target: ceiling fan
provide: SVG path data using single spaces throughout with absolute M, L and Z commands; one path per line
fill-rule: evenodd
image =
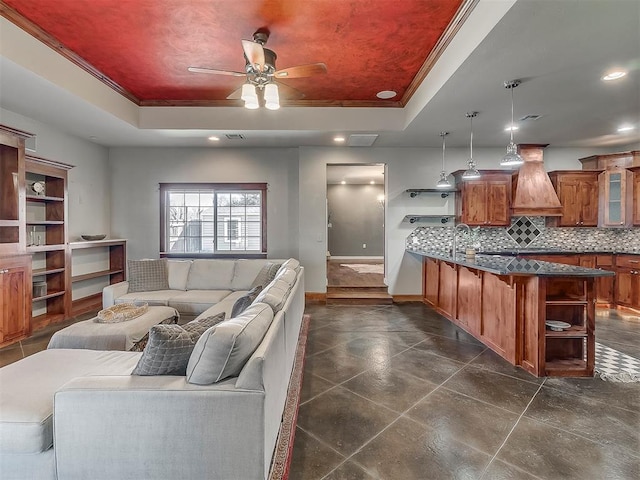
M 200 67 L 188 67 L 188 71 L 195 73 L 226 75 L 240 77 L 246 77 L 247 82 L 227 97 L 229 99 L 236 99 L 240 98 L 245 101 L 245 107 L 251 109 L 258 108 L 262 99 L 266 107 L 270 109 L 279 109 L 279 88 L 285 98 L 300 98 L 305 97 L 303 93 L 291 87 L 281 83 L 276 83 L 276 79 L 309 77 L 315 75 L 328 73 L 325 63 L 318 63 L 296 66 L 276 71 L 275 63 L 277 56 L 275 52 L 264 47 L 269 37 L 270 32 L 265 29 L 260 29 L 253 34 L 253 40 L 241 40 L 246 63 L 245 72 L 241 72 Z

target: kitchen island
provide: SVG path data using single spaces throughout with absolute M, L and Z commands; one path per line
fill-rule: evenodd
M 406 249 L 410 253 L 423 257 L 423 300 L 438 312 L 465 330 L 514 365 L 518 365 L 535 376 L 593 376 L 595 356 L 595 300 L 594 281 L 596 277 L 611 276 L 613 272 L 536 260 L 519 256 L 479 255 L 468 257 L 464 254 L 451 255 L 443 252 Z M 549 321 L 558 321 L 567 323 L 561 330 L 552 330 L 545 325 Z

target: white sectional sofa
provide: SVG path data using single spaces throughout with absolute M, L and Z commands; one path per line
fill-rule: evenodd
M 168 289 L 129 293 L 129 281 L 122 282 L 108 286 L 103 291 L 103 309 L 118 303 L 140 300 L 145 301 L 150 305 L 161 305 L 175 308 L 180 314 L 180 324 L 192 320 L 204 312 L 211 314 L 223 311 L 230 312 L 236 300 L 250 290 L 253 282 L 264 265 L 268 263 L 284 264 L 285 259 L 241 259 L 235 260 L 213 259 L 201 259 L 197 260 L 168 260 Z
M 3 480 L 24 479 L 52 480 L 195 479 L 250 480 L 268 478 L 299 341 L 304 309 L 304 269 L 299 267 L 293 274 L 289 269 L 268 285 L 243 316 L 258 310 L 272 319 L 259 345 L 237 375 L 212 384 L 201 385 L 188 382 L 185 375 L 138 376 L 130 374 L 143 353 L 135 352 L 54 349 L 41 352 L 0 369 L 0 476 Z M 242 265 L 240 272 L 259 272 L 265 261 L 237 260 L 233 266 Z M 231 283 L 218 291 L 232 292 L 251 283 L 248 274 L 241 282 L 239 276 L 231 276 Z M 172 290 L 163 302 L 181 296 Z M 203 309 L 206 302 L 197 296 L 197 308 Z M 210 307 L 203 310 L 199 317 L 210 315 Z

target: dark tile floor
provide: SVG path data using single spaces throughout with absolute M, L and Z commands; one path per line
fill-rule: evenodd
M 640 384 L 611 383 L 596 379 L 538 379 L 511 365 L 426 306 L 418 303 L 383 306 L 306 306 L 311 318 L 303 387 L 290 475 L 290 480 L 429 479 L 581 479 L 640 479 Z M 597 341 L 640 359 L 640 317 L 621 315 L 613 311 L 600 311 L 596 323 Z
M 303 387 L 289 480 L 419 480 L 460 479 L 507 480 L 549 479 L 616 480 L 640 478 L 640 384 L 622 384 L 593 379 L 536 378 L 511 365 L 422 303 L 409 303 L 384 306 L 339 306 L 307 305 L 311 318 Z M 597 341 L 640 359 L 640 317 L 599 310 L 596 322 Z M 46 348 L 52 334 L 69 323 L 44 329 L 23 341 L 0 350 L 0 367 Z M 89 313 L 73 321 L 94 317 Z

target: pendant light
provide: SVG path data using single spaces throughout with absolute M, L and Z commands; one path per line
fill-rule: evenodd
M 500 162 L 500 166 L 516 166 L 524 164 L 524 159 L 518 154 L 516 145 L 513 140 L 514 122 L 514 111 L 513 90 L 521 83 L 520 80 L 504 81 L 504 87 L 511 91 L 511 114 L 510 137 L 510 142 L 507 147 L 507 152 Z
M 470 119 L 470 158 L 468 162 L 468 169 L 464 172 L 462 176 L 462 180 L 466 181 L 480 178 L 481 176 L 480 172 L 477 170 L 475 161 L 473 159 L 473 118 L 477 116 L 478 112 L 466 112 L 466 117 Z
M 448 175 L 445 169 L 445 138 L 450 132 L 441 132 L 439 134 L 442 138 L 442 169 L 440 173 L 440 178 L 436 184 L 436 188 L 445 189 L 452 188 L 452 186 L 448 179 Z

